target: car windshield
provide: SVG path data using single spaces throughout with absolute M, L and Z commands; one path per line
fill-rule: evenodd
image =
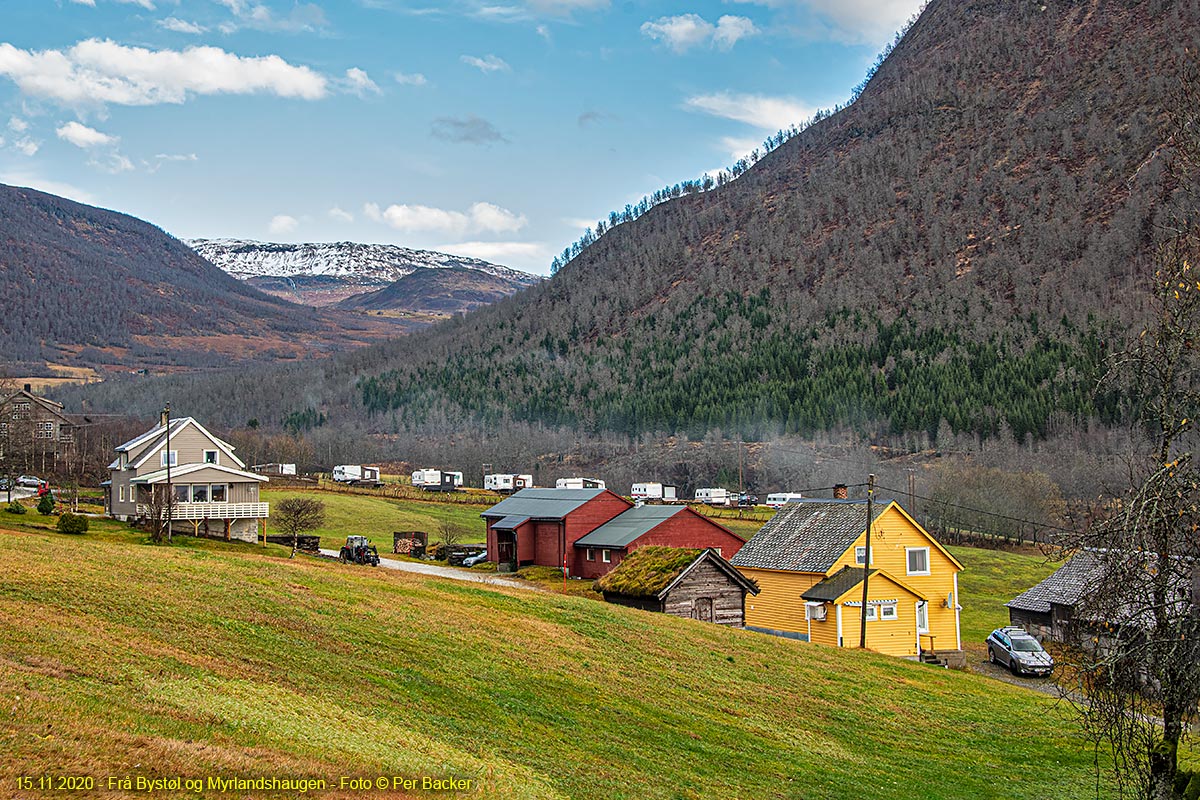
M 1012 638 L 1012 647 L 1014 651 L 1023 652 L 1041 652 L 1042 648 L 1037 641 L 1031 638 Z

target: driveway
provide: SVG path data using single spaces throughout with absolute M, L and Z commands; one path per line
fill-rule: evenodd
M 499 577 L 491 574 L 462 569 L 415 562 L 395 560 L 381 557 L 379 566 L 382 568 L 466 582 L 480 583 L 510 588 L 534 591 L 542 591 L 541 589 L 523 581 Z M 339 551 L 328 549 L 320 549 L 320 556 L 332 559 L 338 559 Z

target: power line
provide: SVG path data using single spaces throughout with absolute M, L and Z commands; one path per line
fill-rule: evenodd
M 1080 531 L 1073 529 L 1011 516 L 962 505 L 943 500 L 913 494 L 913 498 L 946 507 L 970 512 L 1040 528 L 1064 532 L 1079 535 Z M 909 494 L 893 488 L 878 486 L 876 488 L 899 495 Z

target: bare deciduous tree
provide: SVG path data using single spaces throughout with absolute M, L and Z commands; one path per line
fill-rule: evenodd
M 324 522 L 325 505 L 322 501 L 308 497 L 290 497 L 275 504 L 274 520 L 279 529 L 292 538 L 292 551 L 289 557 L 294 557 L 298 549 L 298 537 L 301 532 L 319 528 Z

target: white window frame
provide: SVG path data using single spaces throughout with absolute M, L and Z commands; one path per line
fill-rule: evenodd
M 192 484 L 189 492 L 190 502 L 196 503 L 197 502 L 210 502 L 211 494 L 211 487 L 207 484 Z M 200 500 L 196 499 L 196 494 L 198 489 L 203 490 L 206 500 Z
M 930 549 L 927 545 L 926 547 L 905 547 L 906 559 L 906 575 L 913 576 L 926 576 L 931 575 Z M 911 554 L 915 552 L 920 552 L 924 551 L 925 563 L 925 571 L 916 571 L 912 570 Z
M 894 621 L 898 619 L 898 612 L 897 605 L 893 603 L 879 605 L 879 619 L 882 621 Z
M 225 503 L 229 502 L 229 484 L 210 484 L 209 491 L 209 502 L 221 502 Z M 214 500 L 214 489 L 221 486 L 223 489 L 224 499 L 220 501 Z
M 219 450 L 203 450 L 203 463 L 210 464 L 219 465 Z M 212 454 L 212 461 L 209 460 L 209 454 Z
M 586 548 L 586 560 L 590 562 L 595 562 L 595 550 L 592 548 Z
M 165 451 L 160 451 L 160 468 L 167 468 L 168 456 L 170 459 L 170 466 L 174 467 L 178 466 L 178 450 Z
M 866 556 L 866 545 L 855 546 L 855 562 L 856 566 L 863 566 Z M 871 560 L 872 566 L 874 559 L 874 551 L 871 552 Z
M 918 601 L 916 607 L 916 625 L 918 634 L 925 634 L 929 633 L 928 611 L 928 605 L 927 601 Z
M 605 563 L 611 563 L 611 550 L 607 549 L 603 549 L 601 552 L 602 562 Z
M 120 484 L 119 489 L 119 502 L 124 503 L 125 501 L 125 486 Z
M 869 604 L 866 609 L 866 619 L 868 622 L 872 621 L 876 621 L 878 616 L 877 611 L 877 606 Z

